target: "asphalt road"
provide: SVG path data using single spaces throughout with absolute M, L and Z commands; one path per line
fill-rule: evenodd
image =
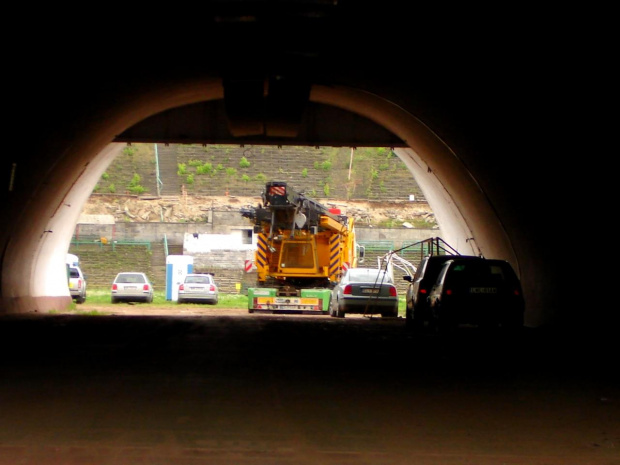
M 279 464 L 560 465 L 618 465 L 620 461 L 620 388 L 615 378 L 618 365 L 597 346 L 597 351 L 584 350 L 565 338 L 530 329 L 512 338 L 465 328 L 450 337 L 409 334 L 402 319 L 261 315 L 230 311 L 216 314 L 160 316 L 151 315 L 97 316 L 51 315 L 4 317 L 0 318 L 0 465 L 83 464 L 94 465 L 153 464 Z

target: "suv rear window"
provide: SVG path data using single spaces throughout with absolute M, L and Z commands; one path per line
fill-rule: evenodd
M 506 282 L 513 282 L 517 281 L 516 275 L 508 263 L 497 261 L 488 261 L 485 260 L 481 261 L 461 262 L 456 261 L 451 268 L 451 272 L 446 279 L 452 282 L 457 282 L 466 285 L 472 283 L 486 282 L 490 284 L 498 284 Z M 442 271 L 442 276 L 438 279 L 442 280 L 450 267 L 445 267 Z

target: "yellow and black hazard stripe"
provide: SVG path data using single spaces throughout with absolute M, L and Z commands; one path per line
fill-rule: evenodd
M 257 249 L 255 255 L 257 269 L 264 269 L 267 265 L 267 251 L 268 249 L 267 238 L 265 234 L 258 234 L 257 241 Z
M 328 278 L 332 281 L 336 281 L 339 279 L 341 256 L 339 235 L 335 234 L 330 237 L 329 242 L 329 274 Z

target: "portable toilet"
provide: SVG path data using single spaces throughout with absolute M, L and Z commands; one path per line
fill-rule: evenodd
M 184 280 L 186 275 L 193 272 L 193 267 L 194 257 L 187 255 L 168 255 L 166 259 L 166 300 L 178 301 L 178 287 Z

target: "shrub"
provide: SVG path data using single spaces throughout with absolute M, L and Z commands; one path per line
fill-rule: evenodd
M 301 173 L 303 178 L 306 178 L 308 176 L 308 172 L 307 168 L 304 168 Z
M 186 182 L 188 185 L 192 185 L 194 182 L 194 175 L 192 174 L 188 174 L 186 177 Z
M 146 190 L 143 186 L 140 185 L 141 177 L 139 174 L 135 173 L 134 174 L 132 178 L 127 187 L 130 192 L 134 194 L 138 195 L 142 193 Z
M 250 181 L 250 177 L 246 174 L 243 174 L 241 179 L 242 179 L 243 182 L 247 182 L 246 183 Z
M 325 195 L 325 196 L 329 196 L 330 191 L 329 184 L 326 183 L 323 187 L 323 191 Z
M 115 185 L 116 184 L 112 183 L 108 186 L 108 191 L 111 193 L 115 193 L 116 191 Z
M 213 166 L 211 163 L 207 162 L 197 167 L 196 168 L 196 173 L 199 174 L 210 174 L 213 170 Z
M 327 160 L 326 160 L 322 162 L 320 166 L 322 170 L 327 171 L 329 171 L 330 170 L 332 165 L 331 161 Z
M 251 164 L 244 155 L 240 160 L 239 165 L 242 168 L 247 168 L 251 166 Z
M 130 186 L 128 189 L 131 193 L 137 195 L 142 194 L 146 190 L 143 186 L 139 185 L 135 185 L 137 186 Z
M 102 179 L 104 180 L 108 180 L 109 178 L 109 174 L 106 172 L 105 171 L 102 175 Z
M 191 166 L 198 167 L 202 165 L 202 161 L 201 160 L 193 159 L 188 161 L 188 165 Z
M 141 176 L 137 173 L 134 173 L 134 174 L 131 181 L 130 180 L 129 186 L 134 186 L 139 184 L 141 180 Z
M 255 175 L 255 180 L 263 182 L 266 181 L 267 178 L 266 178 L 265 174 L 261 173 L 257 173 L 259 174 Z
M 178 163 L 178 169 L 177 174 L 180 176 L 182 176 L 186 174 L 187 172 L 187 168 L 185 163 Z
M 135 147 L 130 146 L 126 146 L 122 151 L 123 155 L 132 156 L 134 155 L 137 150 Z

